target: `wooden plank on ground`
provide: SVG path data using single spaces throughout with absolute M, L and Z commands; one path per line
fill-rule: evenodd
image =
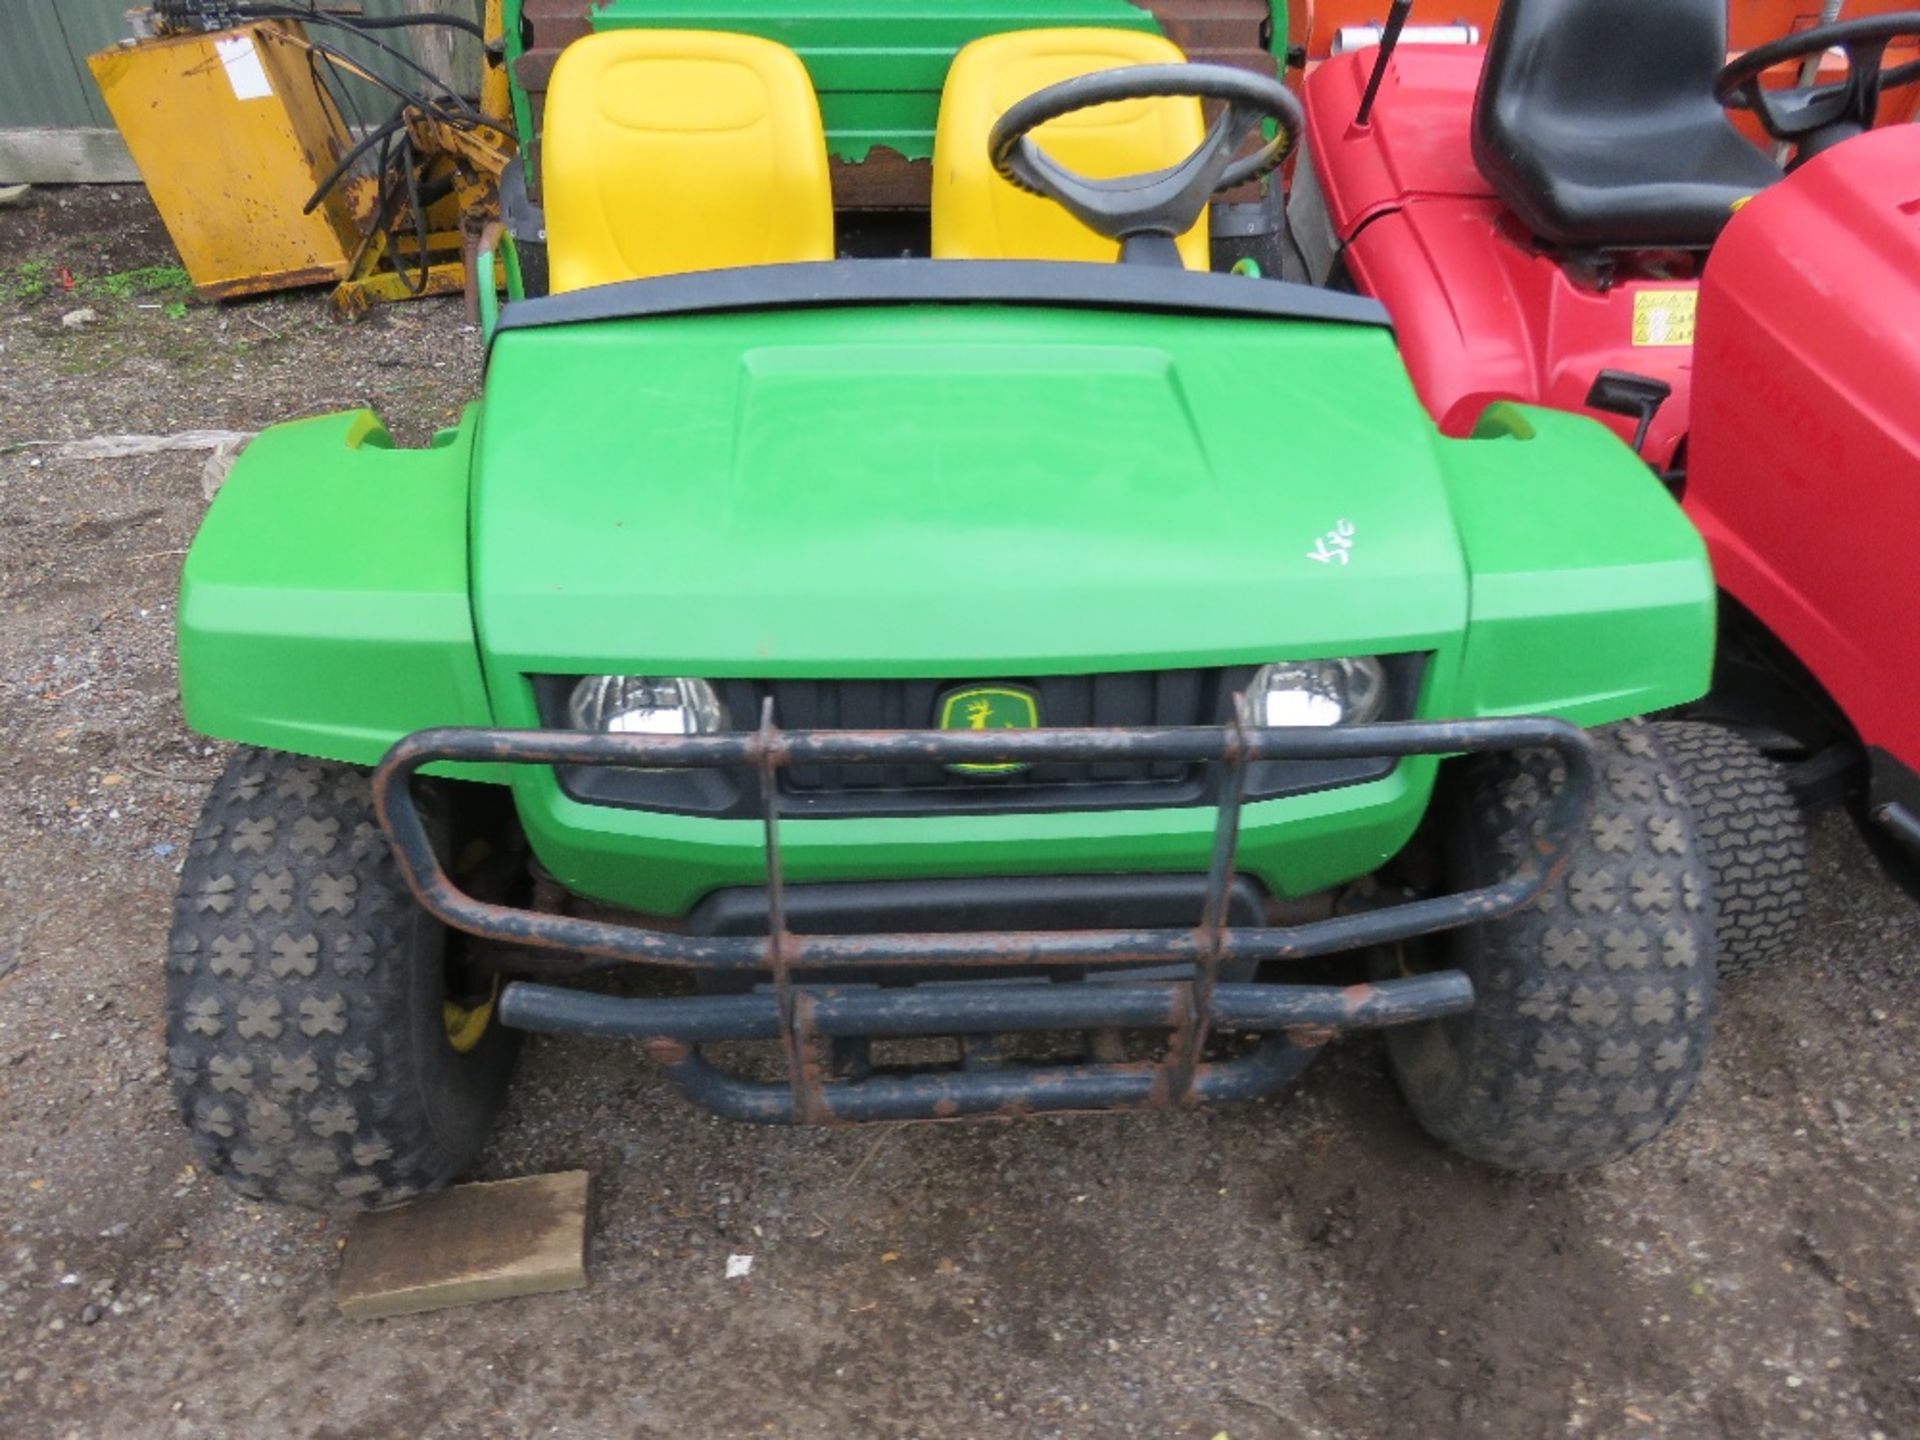
M 511 1297 L 583 1288 L 586 1283 L 584 1261 L 589 1175 L 575 1171 L 505 1181 L 467 1185 L 430 1195 L 400 1209 L 358 1216 L 351 1226 L 336 1288 L 336 1301 L 343 1315 L 353 1319 L 381 1318 Z

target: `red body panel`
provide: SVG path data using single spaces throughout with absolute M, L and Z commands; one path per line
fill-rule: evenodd
M 1642 452 L 1654 465 L 1668 466 L 1684 430 L 1692 368 L 1689 331 L 1650 332 L 1664 343 L 1635 343 L 1637 297 L 1644 291 L 1681 292 L 1696 288 L 1689 257 L 1669 256 L 1622 263 L 1611 286 L 1603 290 L 1534 245 L 1482 179 L 1470 153 L 1470 119 L 1483 53 L 1477 46 L 1406 49 L 1392 58 L 1368 127 L 1351 124 L 1374 54 L 1369 50 L 1331 60 L 1309 77 L 1304 91 L 1316 172 L 1349 272 L 1360 290 L 1381 300 L 1396 323 L 1404 358 L 1423 401 L 1447 433 L 1464 434 L 1489 400 L 1512 399 L 1586 413 L 1582 402 L 1600 369 L 1619 369 L 1664 380 L 1674 388 Z M 1634 423 L 1617 416 L 1595 415 L 1627 439 Z
M 1709 542 L 1719 579 L 1810 667 L 1865 740 L 1920 771 L 1920 604 L 1916 545 L 1920 543 L 1920 128 L 1901 124 L 1856 138 L 1810 162 L 1785 183 L 1762 193 L 1729 224 L 1708 264 L 1701 296 L 1686 507 Z
M 1328 59 L 1335 35 L 1342 26 L 1384 23 L 1389 0 L 1290 0 L 1287 11 L 1290 43 L 1304 48 L 1310 62 Z M 1810 27 L 1819 18 L 1819 0 L 1729 0 L 1729 45 L 1740 51 Z M 1413 23 L 1477 25 L 1483 37 L 1489 32 L 1497 7 L 1496 0 L 1450 0 L 1450 4 L 1417 7 Z M 1845 7 L 1846 19 L 1911 9 L 1911 0 L 1854 0 Z
M 1578 412 L 1596 373 L 1606 367 L 1652 376 L 1674 386 L 1642 453 L 1664 469 L 1686 441 L 1686 508 L 1705 534 L 1722 587 L 1762 620 L 1817 677 L 1866 741 L 1920 772 L 1920 619 L 1915 558 L 1920 534 L 1920 127 L 1895 124 L 1839 145 L 1756 198 L 1730 221 L 1698 282 L 1689 256 L 1624 257 L 1614 285 L 1602 290 L 1531 240 L 1481 178 L 1471 156 L 1470 122 L 1482 51 L 1468 48 L 1405 49 L 1391 60 L 1368 127 L 1352 124 L 1373 51 L 1331 59 L 1308 78 L 1304 92 L 1317 179 L 1346 265 L 1358 288 L 1386 304 L 1419 395 L 1445 431 L 1462 434 L 1489 401 L 1506 397 Z M 1646 291 L 1697 292 L 1697 348 L 1690 330 L 1635 344 L 1636 297 Z M 1625 438 L 1633 422 L 1599 415 Z
M 1303 53 L 1308 74 L 1331 57 L 1331 48 L 1341 27 L 1383 24 L 1389 7 L 1388 0 L 1291 0 L 1287 7 L 1289 47 Z M 1818 20 L 1819 0 L 1729 0 L 1729 59 L 1745 50 L 1811 27 Z M 1489 35 L 1497 8 L 1496 0 L 1453 0 L 1443 7 L 1417 6 L 1413 24 L 1460 24 L 1476 26 L 1483 40 Z M 1908 86 L 1885 94 L 1879 111 L 1879 124 L 1920 116 L 1920 87 Z M 1848 19 L 1913 9 L 1915 0 L 1851 0 L 1843 12 Z M 1920 48 L 1903 43 L 1889 52 L 1886 64 L 1895 65 L 1920 54 Z M 1837 80 L 1844 72 L 1844 63 L 1831 55 L 1822 62 L 1823 77 Z M 1765 139 L 1752 117 L 1742 114 L 1735 121 L 1757 144 Z M 1791 77 L 1783 73 L 1778 79 L 1781 84 Z

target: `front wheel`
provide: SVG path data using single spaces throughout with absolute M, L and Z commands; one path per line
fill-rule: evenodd
M 1474 1009 L 1462 1015 L 1387 1031 L 1388 1054 L 1408 1104 L 1429 1134 L 1476 1160 L 1515 1170 L 1567 1171 L 1608 1163 L 1647 1142 L 1673 1122 L 1693 1088 L 1706 1053 L 1714 988 L 1714 916 L 1709 863 L 1697 844 L 1684 792 L 1655 730 L 1637 723 L 1595 733 L 1596 782 L 1592 805 L 1561 874 L 1521 912 L 1454 932 L 1441 958 L 1469 974 L 1478 996 Z M 1529 846 L 1565 769 L 1551 752 L 1525 752 L 1473 758 L 1451 767 L 1441 799 L 1441 837 L 1455 884 L 1477 887 L 1510 870 Z
M 369 776 L 364 769 L 243 748 L 214 785 L 183 868 L 168 951 L 168 1051 L 176 1099 L 205 1164 L 248 1195 L 326 1211 L 389 1205 L 448 1182 L 475 1159 L 503 1099 L 517 1038 L 493 1018 L 492 991 L 464 974 L 453 937 L 407 893 L 373 812 Z

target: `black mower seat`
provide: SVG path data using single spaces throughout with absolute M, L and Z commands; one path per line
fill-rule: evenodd
M 1474 159 L 1488 182 L 1537 237 L 1553 245 L 1591 249 L 1701 248 L 1711 245 L 1739 202 L 1781 178 L 1781 169 L 1737 132 L 1711 93 L 1714 79 L 1727 60 L 1726 0 L 1503 0 L 1495 21 L 1475 103 L 1472 136 Z

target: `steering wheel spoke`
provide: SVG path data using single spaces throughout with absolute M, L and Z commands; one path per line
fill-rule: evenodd
M 1818 26 L 1750 50 L 1727 65 L 1715 80 L 1714 95 L 1723 106 L 1752 112 L 1773 140 L 1802 146 L 1801 157 L 1873 126 L 1883 88 L 1908 82 L 1920 75 L 1920 65 L 1910 62 L 1889 70 L 1884 66 L 1887 47 L 1898 39 L 1920 39 L 1920 11 L 1866 17 Z M 1819 56 L 1837 47 L 1845 56 L 1848 71 L 1843 80 L 1788 89 L 1767 90 L 1762 79 L 1768 71 Z
M 1012 184 L 1055 201 L 1095 232 L 1122 245 L 1123 257 L 1167 261 L 1170 245 L 1130 244 L 1158 236 L 1167 241 L 1191 229 L 1214 194 L 1267 174 L 1284 160 L 1299 133 L 1303 120 L 1298 102 L 1278 81 L 1242 70 L 1215 65 L 1171 64 L 1124 67 L 1073 77 L 1025 97 L 1003 113 L 989 135 L 989 155 L 996 170 Z M 1222 109 L 1195 150 L 1176 165 L 1134 176 L 1099 179 L 1079 175 L 1043 153 L 1031 133 L 1048 122 L 1097 105 L 1170 96 L 1222 101 Z M 1235 158 L 1249 138 L 1271 119 L 1277 132 L 1252 154 Z

